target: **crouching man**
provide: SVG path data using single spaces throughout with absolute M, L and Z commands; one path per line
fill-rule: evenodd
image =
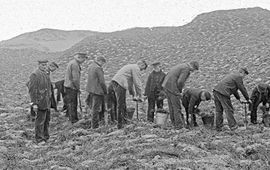
M 208 91 L 194 88 L 188 88 L 184 90 L 183 94 L 182 103 L 185 109 L 186 113 L 186 119 L 187 125 L 190 125 L 192 128 L 193 126 L 197 127 L 198 125 L 196 121 L 196 118 L 195 113 L 198 112 L 198 108 L 201 102 L 202 101 L 206 101 L 211 100 L 211 95 Z M 191 124 L 189 124 L 189 120 L 189 115 L 191 115 Z
M 251 113 L 251 123 L 253 124 L 257 124 L 257 109 L 260 103 L 262 103 L 265 109 L 267 110 L 263 110 L 263 115 L 266 114 L 266 111 L 269 111 L 270 93 L 270 86 L 266 84 L 258 84 L 253 90 L 250 98 L 251 102 L 249 106 L 249 109 Z

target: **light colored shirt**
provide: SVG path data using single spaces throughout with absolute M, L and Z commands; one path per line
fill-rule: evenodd
M 115 81 L 122 87 L 129 91 L 131 95 L 135 95 L 133 94 L 132 94 L 134 90 L 133 91 L 133 87 L 135 87 L 136 94 L 137 96 L 141 96 L 142 94 L 142 84 L 141 80 L 140 69 L 138 65 L 136 64 L 128 64 L 121 68 L 112 79 L 114 81 Z
M 65 76 L 64 86 L 67 87 L 77 90 L 81 89 L 80 88 L 80 78 L 81 72 L 80 74 L 81 68 L 79 64 L 76 60 L 77 59 L 72 59 L 74 60 L 71 60 L 68 64 L 66 71 Z

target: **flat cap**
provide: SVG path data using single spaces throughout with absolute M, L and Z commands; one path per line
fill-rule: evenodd
M 86 58 L 87 58 L 87 54 L 82 52 L 78 52 L 73 55 L 74 56 L 78 55 Z
M 196 61 L 191 61 L 190 64 L 195 70 L 199 70 L 199 63 Z
M 106 61 L 105 57 L 101 56 L 97 56 L 96 59 L 96 61 L 101 61 L 105 63 L 106 63 Z
M 45 60 L 38 60 L 38 64 L 47 63 L 48 63 L 48 60 L 44 59 Z
M 156 65 L 160 65 L 162 63 L 158 61 L 156 61 L 151 64 L 151 65 L 155 66 Z
M 50 65 L 52 65 L 56 67 L 57 68 L 59 68 L 58 64 L 54 62 L 51 62 Z
M 242 67 L 241 66 L 240 71 L 243 71 L 247 76 L 249 74 L 248 70 L 246 69 L 248 68 Z

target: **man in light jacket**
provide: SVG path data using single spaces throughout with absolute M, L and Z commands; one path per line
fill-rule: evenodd
M 142 85 L 140 71 L 142 71 L 146 69 L 148 65 L 147 64 L 144 60 L 140 60 L 135 64 L 130 64 L 126 65 L 120 69 L 112 79 L 112 80 L 111 84 L 114 92 L 117 106 L 116 105 L 117 110 L 117 114 L 118 126 L 117 124 L 118 129 L 121 129 L 126 121 L 126 90 L 128 90 L 130 94 L 131 95 L 135 97 L 136 99 L 140 99 L 142 96 Z M 134 92 L 134 88 L 135 86 L 135 90 L 136 94 Z
M 74 55 L 74 59 L 69 62 L 67 67 L 65 77 L 64 84 L 66 95 L 65 94 L 67 105 L 67 113 L 71 122 L 71 123 L 75 123 L 78 121 L 78 117 L 77 110 L 78 102 L 77 97 L 78 99 L 78 93 L 80 93 L 80 87 L 81 65 L 87 58 L 86 54 L 84 53 L 77 53 Z
M 191 61 L 190 63 L 180 64 L 177 65 L 171 68 L 167 75 L 166 75 L 162 85 L 166 93 L 167 97 L 170 114 L 170 118 L 172 123 L 176 129 L 180 129 L 184 127 L 185 127 L 185 123 L 183 115 L 181 111 L 181 103 L 180 99 L 182 95 L 182 90 L 184 86 L 186 81 L 192 72 L 196 70 L 199 70 L 199 65 L 197 61 Z
M 107 93 L 107 88 L 105 82 L 104 75 L 103 66 L 106 62 L 106 59 L 102 56 L 98 56 L 94 59 L 96 60 L 90 64 L 88 71 L 88 79 L 87 83 L 86 90 L 89 94 L 91 96 L 91 100 L 88 101 L 92 103 L 87 104 L 92 106 L 92 128 L 98 128 L 99 126 L 99 121 L 101 121 L 104 117 L 104 113 L 101 112 L 103 111 L 102 107 L 104 103 L 104 97 Z

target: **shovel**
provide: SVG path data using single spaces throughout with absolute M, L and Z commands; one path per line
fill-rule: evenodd
M 245 101 L 241 101 L 241 104 L 244 104 L 245 116 L 245 120 L 244 121 L 246 130 L 247 128 L 248 123 L 247 116 L 247 104 L 248 104 L 250 103 L 246 101 L 245 103 Z
M 137 103 L 142 102 L 142 99 L 138 98 L 133 98 L 133 101 L 137 102 L 136 103 L 136 110 L 137 120 L 139 120 L 138 110 L 138 106 L 139 104 Z

